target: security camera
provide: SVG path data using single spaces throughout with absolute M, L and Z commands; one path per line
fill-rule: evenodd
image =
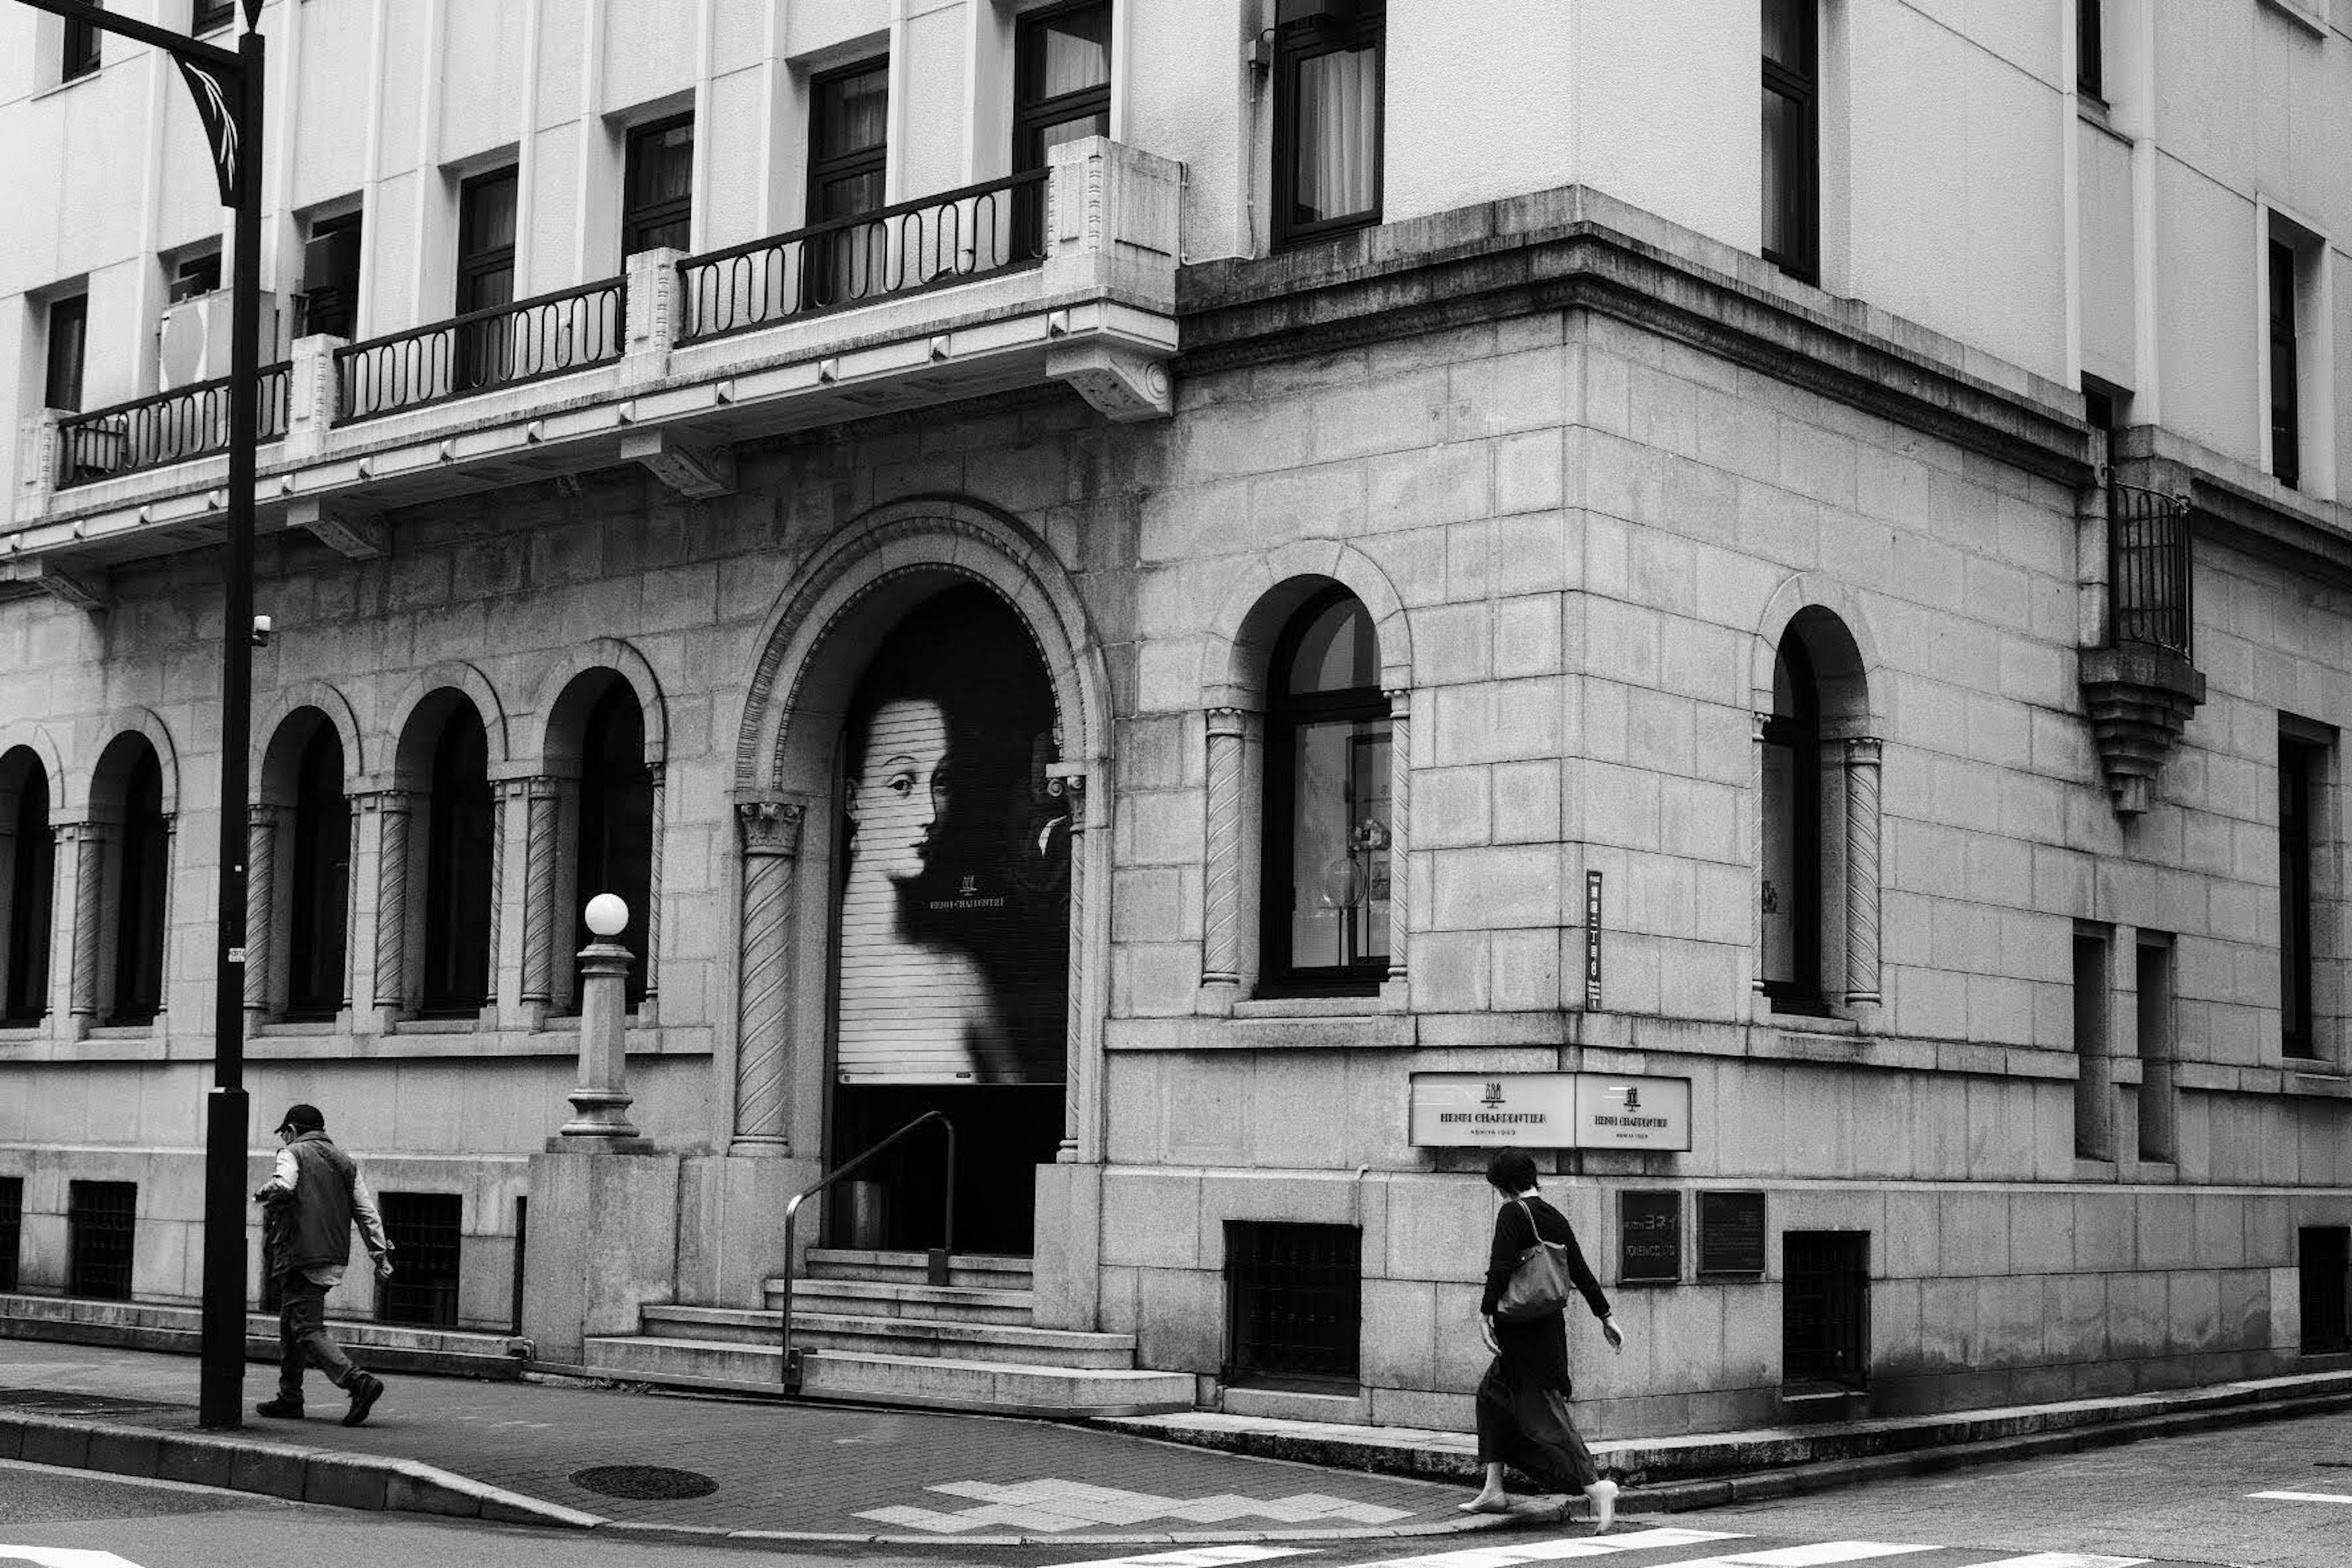
M 266 614 L 257 614 L 252 620 L 251 639 L 255 647 L 265 647 L 268 646 L 273 631 L 272 617 Z

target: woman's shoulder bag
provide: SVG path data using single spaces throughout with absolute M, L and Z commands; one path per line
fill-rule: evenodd
M 1522 1199 L 1519 1205 L 1528 1221 L 1533 1243 L 1521 1255 L 1507 1285 L 1497 1300 L 1496 1317 L 1506 1321 L 1522 1321 L 1564 1309 L 1570 1291 L 1566 1245 L 1545 1241 L 1528 1207 Z

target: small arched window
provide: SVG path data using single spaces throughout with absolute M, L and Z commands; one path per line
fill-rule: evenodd
M 0 1026 L 26 1026 L 38 1023 L 47 1010 L 49 934 L 53 909 L 54 839 L 49 822 L 49 795 L 46 772 L 31 750 L 20 748 L 0 761 L 0 877 L 5 877 L 5 901 L 0 901 L 0 919 L 6 921 L 5 941 L 0 946 Z
M 1776 658 L 1772 712 L 1764 728 L 1762 749 L 1762 972 L 1764 994 L 1776 1012 L 1819 1014 L 1826 1011 L 1822 963 L 1822 789 L 1821 696 L 1811 660 L 1793 632 L 1780 642 Z
M 459 700 L 446 719 L 433 753 L 427 806 L 422 1009 L 426 1016 L 471 1016 L 488 1000 L 493 806 L 487 770 L 487 739 L 481 720 L 471 703 Z
M 152 746 L 142 741 L 122 785 L 122 817 L 115 858 L 114 899 L 114 958 L 110 1000 L 102 1015 L 107 1025 L 131 1026 L 152 1023 L 162 1007 L 166 886 L 167 834 L 163 807 L 161 764 Z
M 1336 585 L 1315 595 L 1296 613 L 1276 642 L 1270 662 L 1265 733 L 1265 863 L 1262 885 L 1261 991 L 1269 994 L 1364 994 L 1375 991 L 1386 975 L 1390 958 L 1391 718 L 1388 702 L 1379 685 L 1380 661 L 1371 621 L 1360 600 Z
M 351 816 L 344 792 L 343 751 L 333 725 L 320 721 L 299 758 L 293 816 L 287 1005 L 289 1017 L 312 1020 L 333 1017 L 343 1001 L 350 883 Z
M 625 990 L 627 1005 L 633 1011 L 645 998 L 649 958 L 644 935 L 650 928 L 653 775 L 645 762 L 645 721 L 642 709 L 629 683 L 615 678 L 590 711 L 582 734 L 574 908 L 574 952 L 595 940 L 584 922 L 586 900 L 604 891 L 618 895 L 630 910 L 628 929 L 619 939 L 634 954 Z

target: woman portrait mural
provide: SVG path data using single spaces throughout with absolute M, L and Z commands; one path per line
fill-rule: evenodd
M 842 864 L 838 921 L 835 1084 L 843 1158 L 930 1108 L 948 1110 L 966 1148 L 962 1163 L 975 1172 L 1051 1161 L 1059 1133 L 1059 1092 L 1065 1073 L 1069 837 L 1066 804 L 1048 788 L 1045 769 L 1056 756 L 1052 685 L 1028 633 L 1010 609 L 985 588 L 952 588 L 919 605 L 884 639 L 854 690 L 842 736 Z M 911 1155 L 894 1181 L 892 1230 L 906 1237 L 927 1200 Z

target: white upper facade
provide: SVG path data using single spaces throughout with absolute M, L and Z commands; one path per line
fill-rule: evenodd
M 2108 392 L 2119 424 L 2158 423 L 2259 473 L 2275 473 L 2272 243 L 2295 257 L 2297 489 L 2330 500 L 2351 466 L 2352 321 L 2352 0 L 1805 0 L 1818 33 L 1810 91 L 1818 137 L 1818 282 L 2050 382 Z M 1047 0 L 268 0 L 261 18 L 270 52 L 263 283 L 283 315 L 266 359 L 286 354 L 312 226 L 358 212 L 360 284 L 352 339 L 399 331 L 456 315 L 460 186 L 501 167 L 516 171 L 513 299 L 621 275 L 623 186 L 630 131 L 685 114 L 694 125 L 688 252 L 739 245 L 809 223 L 811 83 L 845 66 L 887 60 L 885 201 L 909 201 L 1006 174 L 1015 156 L 1015 29 Z M 1582 183 L 1735 249 L 1765 245 L 1760 0 L 1549 0 L 1515 7 L 1393 0 L 1110 0 L 1109 139 L 1181 165 L 1181 260 L 1264 255 L 1285 247 L 1276 214 L 1289 89 L 1275 24 L 1300 9 L 1377 29 L 1376 217 L 1384 223 Z M 52 303 L 87 298 L 81 409 L 146 396 L 163 384 L 159 328 L 180 263 L 221 246 L 226 225 L 188 93 L 159 51 L 108 37 L 96 69 L 66 79 L 67 25 L 30 7 L 0 4 L 0 136 L 13 151 L 1 182 L 0 420 L 12 432 L 45 405 Z M 118 0 L 123 13 L 184 29 L 219 0 Z M 18 494 L 27 443 L 11 440 L 4 463 Z M 2085 62 L 2084 6 L 2096 12 L 2097 59 Z

